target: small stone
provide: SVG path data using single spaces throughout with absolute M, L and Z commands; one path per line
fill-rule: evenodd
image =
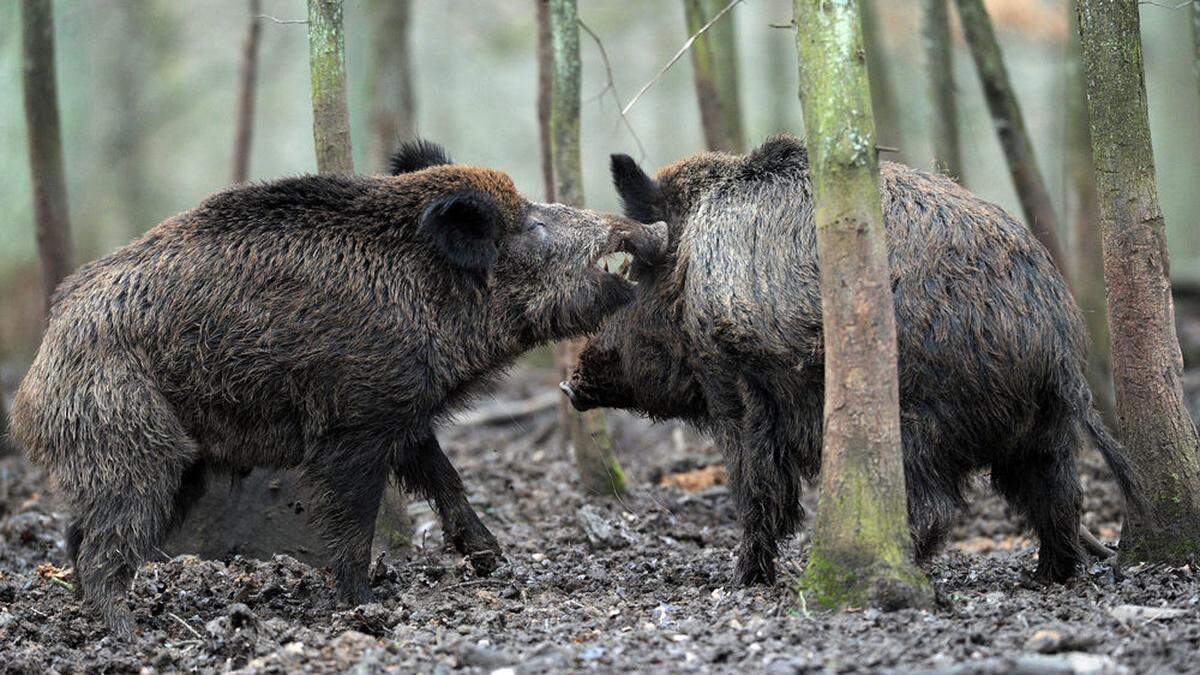
M 1042 629 L 1035 632 L 1025 643 L 1025 649 L 1045 654 L 1051 654 L 1062 650 L 1064 641 L 1063 634 L 1056 630 L 1048 629 Z

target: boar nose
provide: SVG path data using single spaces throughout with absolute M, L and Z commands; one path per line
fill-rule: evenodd
M 591 409 L 595 406 L 588 403 L 581 398 L 578 391 L 573 387 L 569 381 L 561 381 L 559 387 L 566 395 L 573 408 L 580 412 L 585 412 Z
M 652 263 L 660 259 L 666 251 L 668 237 L 666 224 L 662 221 L 651 224 L 643 224 L 625 220 L 621 227 L 621 240 L 617 250 L 632 254 L 635 258 L 644 262 Z

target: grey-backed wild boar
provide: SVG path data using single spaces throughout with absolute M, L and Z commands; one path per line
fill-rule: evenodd
M 806 150 L 798 139 L 779 136 L 744 157 L 710 152 L 683 160 L 649 177 L 627 156 L 613 156 L 613 177 L 628 216 L 643 222 L 666 220 L 670 238 L 665 256 L 635 261 L 636 299 L 609 318 L 582 351 L 578 369 L 563 387 L 577 409 L 604 406 L 632 409 L 655 417 L 684 419 L 711 431 L 722 448 L 744 534 L 735 575 L 740 584 L 773 581 L 777 541 L 795 530 L 801 520 L 801 479 L 813 480 L 820 468 L 824 400 L 822 322 L 812 194 Z M 1080 525 L 1081 495 L 1075 464 L 1077 451 L 1090 438 L 1105 457 L 1127 499 L 1133 497 L 1129 466 L 1094 410 L 1083 373 L 1086 345 L 1080 314 L 1048 254 L 1022 223 L 948 179 L 896 164 L 882 163 L 880 178 L 898 334 L 901 419 L 910 526 L 919 558 L 937 551 L 963 499 L 964 482 L 976 470 L 990 469 L 992 485 L 1026 518 L 1041 541 L 1037 577 L 1060 581 L 1073 575 L 1085 549 L 1100 546 Z
M 599 213 L 526 201 L 503 172 L 451 164 L 438 146 L 413 142 L 395 156 L 392 176 L 310 176 L 233 187 L 162 223 L 126 247 L 81 268 L 57 290 L 43 343 L 15 398 L 13 433 L 33 461 L 45 468 L 74 514 L 66 537 L 82 590 L 115 632 L 128 632 L 133 624 L 123 596 L 138 565 L 202 492 L 209 472 L 244 472 L 254 467 L 299 467 L 314 497 L 310 511 L 326 535 L 341 600 L 360 604 L 372 598 L 366 573 L 375 515 L 388 475 L 435 502 L 449 540 L 485 574 L 497 561 L 500 546 L 468 505 L 460 478 L 436 442 L 434 423 L 465 403 L 473 390 L 536 344 L 586 333 L 633 296 L 628 281 L 593 264 L 610 252 L 652 256 L 664 243 L 664 231 Z

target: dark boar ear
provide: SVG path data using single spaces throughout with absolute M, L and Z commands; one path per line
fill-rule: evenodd
M 397 175 L 421 170 L 432 166 L 453 164 L 445 150 L 440 145 L 421 139 L 417 139 L 404 142 L 392 155 L 389 162 L 389 166 L 391 175 Z
M 645 173 L 630 156 L 622 154 L 613 154 L 611 158 L 611 171 L 614 185 L 621 199 L 626 216 L 643 223 L 652 223 L 666 219 L 665 199 L 658 184 Z
M 479 272 L 489 270 L 497 258 L 497 240 L 501 232 L 502 215 L 496 201 L 485 192 L 471 190 L 436 198 L 427 205 L 421 216 L 419 229 L 452 264 L 462 269 Z

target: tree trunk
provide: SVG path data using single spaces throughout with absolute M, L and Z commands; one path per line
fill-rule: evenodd
M 876 144 L 885 147 L 898 148 L 896 158 L 903 160 L 903 152 L 899 150 L 902 144 L 902 134 L 899 116 L 899 107 L 888 68 L 889 61 L 878 25 L 877 4 L 874 0 L 861 0 L 862 34 L 866 52 L 867 64 L 870 75 L 869 81 L 876 128 Z
M 537 109 L 541 162 L 544 187 L 544 197 L 547 202 L 556 202 L 550 119 L 554 70 L 554 57 L 549 15 L 549 0 L 534 0 L 536 7 L 537 35 L 537 72 L 538 78 L 537 101 Z M 560 417 L 565 421 L 569 410 L 569 404 L 564 400 L 560 402 L 562 408 Z
M 1108 423 L 1115 427 L 1117 423 L 1111 373 L 1111 355 L 1103 272 L 1103 257 L 1099 234 L 1098 198 L 1092 168 L 1093 164 L 1086 98 L 1086 83 L 1083 76 L 1074 12 L 1072 7 L 1069 11 L 1070 33 L 1068 37 L 1065 67 L 1066 141 L 1066 162 L 1068 178 L 1067 217 L 1072 233 L 1072 274 L 1075 297 L 1084 316 L 1091 342 L 1087 371 L 1088 382 L 1095 396 L 1095 401 Z
M 391 156 L 400 141 L 415 137 L 416 131 L 412 66 L 409 45 L 411 6 L 410 0 L 372 0 L 371 11 L 374 27 L 372 38 L 374 57 L 371 84 L 371 97 L 372 103 L 371 126 L 375 141 L 375 162 L 377 170 L 386 171 Z
M 957 95 L 953 74 L 953 45 L 951 36 L 948 5 L 949 0 L 922 0 L 923 16 L 922 37 L 929 81 L 931 106 L 933 111 L 933 125 L 932 132 L 935 165 L 938 171 L 962 182 L 962 164 L 958 124 Z
M 346 90 L 342 0 L 308 0 L 308 25 L 314 136 L 318 173 L 352 173 L 353 169 Z
M 1027 132 L 1020 108 L 1009 80 L 992 24 L 981 0 L 957 0 L 960 20 L 975 63 L 997 134 L 1005 156 L 1026 221 L 1038 240 L 1044 245 L 1059 268 L 1065 275 L 1068 270 L 1060 242 L 1058 223 L 1048 191 L 1037 164 L 1032 144 Z
M 912 543 L 908 528 L 899 413 L 896 331 L 880 196 L 871 98 L 856 0 L 794 0 L 801 87 L 814 194 L 825 342 L 825 421 L 821 497 L 814 530 L 812 554 L 801 586 L 821 604 L 828 607 L 873 605 L 892 608 L 931 604 L 932 594 L 923 573 L 912 563 Z
M 1079 0 L 1077 7 L 1081 48 L 1088 86 L 1087 95 L 1100 212 L 1115 391 L 1123 442 L 1131 458 L 1145 504 L 1131 506 L 1124 528 L 1119 555 L 1123 564 L 1149 561 L 1182 564 L 1200 553 L 1200 464 L 1197 431 L 1186 409 L 1181 382 L 1183 363 L 1175 330 L 1164 221 L 1158 198 L 1151 140 L 1136 0 Z
M 539 56 L 549 56 L 552 62 L 550 68 L 549 133 L 555 201 L 577 207 L 584 205 L 580 148 L 581 65 L 579 51 L 579 33 L 576 0 L 549 0 L 545 13 L 539 11 L 538 17 L 548 20 L 549 49 L 539 49 Z M 573 452 L 584 488 L 594 494 L 621 494 L 627 488 L 623 471 L 611 451 L 611 443 L 602 409 L 578 413 L 564 406 L 564 427 L 567 444 Z M 556 347 L 556 357 L 564 379 L 568 378 L 577 361 L 582 340 L 562 342 Z
M 234 155 L 233 183 L 242 183 L 247 180 L 250 160 L 258 63 L 258 56 L 261 28 L 259 17 L 262 13 L 260 0 L 249 0 L 249 21 L 247 34 L 243 46 L 242 62 L 241 66 Z
M 41 262 L 45 310 L 48 314 L 54 291 L 71 270 L 71 242 L 56 83 L 53 10 L 51 0 L 22 0 L 21 9 L 23 56 L 23 83 L 29 157 L 36 224 L 36 238 Z
M 745 146 L 739 95 L 736 31 L 733 13 L 728 13 L 697 38 L 690 49 L 697 95 L 707 149 L 736 153 L 744 152 Z M 728 3 L 721 0 L 684 0 L 686 26 L 689 35 L 694 35 Z

